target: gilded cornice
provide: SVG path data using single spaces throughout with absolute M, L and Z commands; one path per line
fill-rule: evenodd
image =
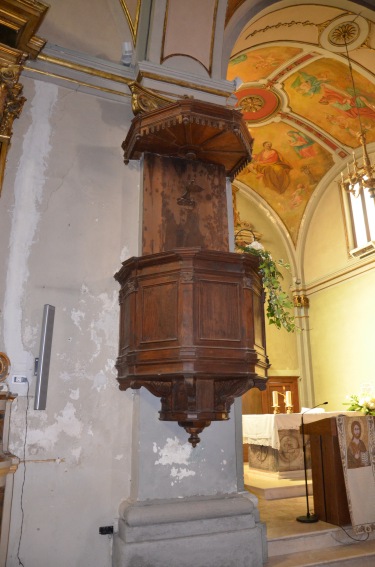
M 86 65 L 81 64 L 64 59 L 54 56 L 46 54 L 41 54 L 38 58 L 38 60 L 60 66 L 61 67 L 89 75 L 116 82 L 128 85 L 134 80 L 132 78 L 124 77 L 119 74 L 111 73 L 107 71 L 103 71 L 97 68 Z
M 115 97 L 125 97 L 130 98 L 130 94 L 122 91 L 114 90 L 116 89 L 107 88 L 102 85 L 96 85 L 92 83 L 87 82 L 80 79 L 76 79 L 48 71 L 44 71 L 40 69 L 27 67 L 26 70 L 31 75 L 35 74 L 40 75 L 61 81 L 66 81 L 73 84 L 86 89 L 89 90 L 93 89 L 103 93 L 106 93 Z
M 41 76 L 48 78 L 53 82 L 60 84 L 64 82 L 67 88 L 72 88 L 97 95 L 119 101 L 130 100 L 130 92 L 128 86 L 134 79 L 134 68 L 128 68 L 123 65 L 94 57 L 75 51 L 61 48 L 57 46 L 47 46 L 35 61 L 27 61 L 24 68 L 24 75 L 34 78 Z
M 199 84 L 189 81 L 170 76 L 164 75 L 158 73 L 152 72 L 145 70 L 140 70 L 137 76 L 137 82 L 141 82 L 142 79 L 151 79 L 162 82 L 171 84 L 188 89 L 196 90 L 202 92 L 211 94 L 227 98 L 232 95 L 232 91 L 220 89 L 199 83 Z
M 118 63 L 112 62 L 56 46 L 47 46 L 35 61 L 31 60 L 26 61 L 24 68 L 24 75 L 32 77 L 36 75 L 52 78 L 51 80 L 60 83 L 64 80 L 69 89 L 69 84 L 81 86 L 86 93 L 92 89 L 94 95 L 102 92 L 105 97 L 120 101 L 132 98 L 133 105 L 141 107 L 149 104 L 144 97 L 145 92 L 149 91 L 161 101 L 170 101 L 187 95 L 199 98 L 205 98 L 219 103 L 221 99 L 227 105 L 234 106 L 228 102 L 231 98 L 233 91 L 233 83 L 225 80 L 215 80 L 205 77 L 194 77 L 198 81 L 192 81 L 193 77 L 186 73 L 163 67 L 146 62 L 141 62 L 135 67 L 126 67 Z M 139 89 L 143 88 L 144 92 L 135 93 L 134 84 Z M 134 99 L 139 96 L 139 103 Z

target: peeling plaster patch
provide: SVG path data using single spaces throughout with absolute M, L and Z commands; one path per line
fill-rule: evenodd
M 28 263 L 32 246 L 35 242 L 35 237 L 40 217 L 39 205 L 41 204 L 46 177 L 45 173 L 51 149 L 50 139 L 52 134 L 51 121 L 54 106 L 58 96 L 58 87 L 49 83 L 35 82 L 35 96 L 28 104 L 31 123 L 24 137 L 21 155 L 14 184 L 14 204 L 9 244 L 9 251 L 3 311 L 4 339 L 4 349 L 12 362 L 13 370 L 23 369 L 30 372 L 33 367 L 33 354 L 25 350 L 22 339 L 22 299 L 24 295 L 24 288 L 29 276 Z
M 75 389 L 77 390 L 70 390 L 70 398 L 74 400 L 78 400 L 79 398 L 79 388 Z
M 222 462 L 222 465 L 226 465 L 227 463 L 226 459 L 225 461 L 224 459 Z
M 119 454 L 121 455 L 117 455 L 114 457 L 116 458 L 114 459 L 119 461 L 123 459 L 123 454 Z
M 51 451 L 58 441 L 59 437 L 62 433 L 74 438 L 80 438 L 83 430 L 83 424 L 79 421 L 75 415 L 76 411 L 72 403 L 68 402 L 63 410 L 59 414 L 55 414 L 55 423 L 43 429 L 39 429 L 29 430 L 28 435 L 28 441 L 29 445 L 37 449 L 38 452 Z
M 177 478 L 180 482 L 184 477 L 195 476 L 197 472 L 184 468 L 180 468 L 178 469 L 174 467 L 171 470 L 171 476 Z
M 82 333 L 82 329 L 80 324 L 83 319 L 85 318 L 85 313 L 81 311 L 77 310 L 73 308 L 71 312 L 71 318 L 73 322 L 79 329 Z
M 91 340 L 96 344 L 96 350 L 89 361 L 92 361 L 99 356 L 103 340 L 106 346 L 111 346 L 116 350 L 118 337 L 117 338 L 118 316 L 118 294 L 114 291 L 110 297 L 108 294 L 103 293 L 98 296 L 95 299 L 102 304 L 98 311 L 99 315 L 97 319 L 92 321 L 90 327 Z
M 175 439 L 168 438 L 166 444 L 164 448 L 158 448 L 160 459 L 154 462 L 155 464 L 168 465 L 178 464 L 183 465 L 189 465 L 189 458 L 192 450 L 192 446 L 188 442 L 181 445 L 177 437 L 173 438 Z
M 117 333 L 118 329 L 118 292 L 114 290 L 112 294 L 102 293 L 98 295 L 93 295 L 85 284 L 81 285 L 81 296 L 79 302 L 81 306 L 86 305 L 89 300 L 94 303 L 99 304 L 95 310 L 98 314 L 96 318 L 87 323 L 91 339 L 95 345 L 95 350 L 90 359 L 90 363 L 99 356 L 103 344 L 107 347 L 113 348 L 115 351 L 118 343 L 118 337 Z M 81 329 L 82 320 L 85 314 L 77 309 L 72 309 L 72 318 L 76 325 Z M 113 364 L 110 371 L 113 371 Z
M 105 375 L 101 370 L 100 372 L 95 375 L 94 380 L 93 388 L 96 388 L 99 393 L 102 390 L 100 389 L 105 389 L 107 385 L 107 379 Z
M 157 445 L 154 441 L 153 444 L 153 452 L 156 453 L 157 453 L 158 449 Z

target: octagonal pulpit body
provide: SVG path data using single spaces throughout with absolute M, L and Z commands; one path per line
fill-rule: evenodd
M 189 441 L 195 446 L 199 439 L 199 433 L 214 420 L 226 420 L 235 397 L 240 396 L 253 386 L 265 390 L 267 362 L 265 351 L 263 293 L 258 269 L 258 259 L 250 255 L 189 248 L 181 248 L 173 250 L 126 260 L 115 277 L 121 285 L 120 298 L 120 348 L 117 362 L 119 389 L 146 387 L 151 393 L 161 398 L 160 420 L 176 421 L 190 433 Z

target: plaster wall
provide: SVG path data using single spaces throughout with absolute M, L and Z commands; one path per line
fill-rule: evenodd
M 26 375 L 30 384 L 28 398 L 20 397 L 14 402 L 11 419 L 10 450 L 23 460 L 15 474 L 8 566 L 19 565 L 17 554 L 28 567 L 110 565 L 111 541 L 98 533 L 99 526 L 111 524 L 118 513 L 119 501 L 130 493 L 132 393 L 118 391 L 114 366 L 118 347 L 118 286 L 112 276 L 123 260 L 138 253 L 139 165 L 133 162 L 126 169 L 122 162 L 121 145 L 133 114 L 128 106 L 24 78 L 23 83 L 27 101 L 20 119 L 15 121 L 12 145 L 9 153 L 0 211 L 2 275 L 0 301 L 4 315 L 1 327 L 2 348 L 11 359 L 12 372 Z M 42 310 L 45 303 L 56 306 L 47 406 L 45 411 L 33 411 L 35 384 L 32 370 L 34 357 L 38 355 Z
M 372 343 L 373 329 L 373 315 L 375 308 L 375 299 L 371 291 L 375 284 L 375 266 L 373 257 L 369 257 L 363 261 L 349 258 L 346 244 L 344 218 L 337 187 L 332 185 L 328 187 L 318 204 L 311 222 L 306 243 L 304 267 L 307 288 L 311 287 L 309 316 L 310 320 L 311 359 L 315 394 L 315 403 L 328 400 L 327 411 L 343 410 L 347 394 L 360 393 L 362 384 L 371 383 L 374 388 Z
M 58 0 L 49 0 L 47 3 L 50 7 L 46 17 L 38 32 L 38 36 L 47 39 L 49 44 L 56 44 L 72 50 L 79 51 L 98 58 L 119 63 L 121 59 L 123 42 L 132 42 L 132 37 L 126 16 L 118 0 L 66 0 L 62 2 Z M 130 6 L 129 14 L 135 21 L 134 6 Z
M 372 271 L 335 286 L 326 289 L 312 296 L 310 300 L 311 349 L 316 403 L 327 401 L 326 411 L 345 410 L 346 397 L 351 394 L 360 394 L 363 384 L 370 384 L 375 388 L 373 353 L 373 315 L 375 311 L 375 299 L 370 290 L 374 289 L 375 283 L 375 270 Z

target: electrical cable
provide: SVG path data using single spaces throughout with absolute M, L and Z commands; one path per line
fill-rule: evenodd
M 354 541 L 360 542 L 364 542 L 368 540 L 369 538 L 369 532 L 366 533 L 366 537 L 364 539 L 360 539 L 352 537 L 346 530 L 343 526 L 340 525 L 339 527 L 341 528 L 348 537 Z
M 20 501 L 21 513 L 21 523 L 19 540 L 17 553 L 18 565 L 22 567 L 25 567 L 23 563 L 20 558 L 20 550 L 23 531 L 24 517 L 23 499 L 25 482 L 26 478 L 26 448 L 28 428 L 28 421 L 29 399 L 29 382 L 27 379 L 27 393 L 26 397 L 27 403 L 26 402 L 25 425 L 25 435 L 23 449 L 23 463 L 24 467 L 23 472 L 23 479 L 22 484 Z

